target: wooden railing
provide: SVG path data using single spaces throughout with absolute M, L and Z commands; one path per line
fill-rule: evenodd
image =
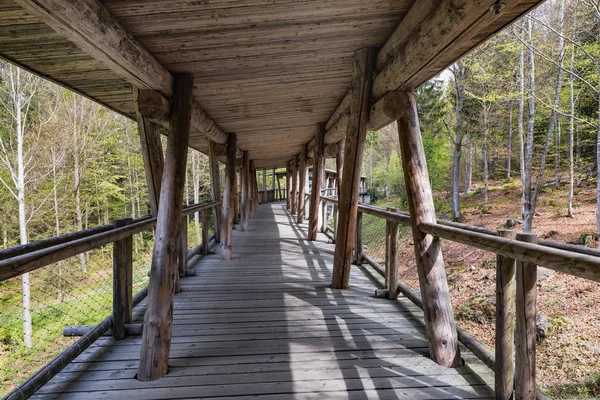
M 132 236 L 156 227 L 157 217 L 146 216 L 138 219 L 125 218 L 116 220 L 112 225 L 101 226 L 32 243 L 0 251 L 0 282 L 4 281 L 95 249 L 113 243 L 113 312 L 97 325 L 92 327 L 65 327 L 66 331 L 77 332 L 83 336 L 17 388 L 8 394 L 5 399 L 25 399 L 33 394 L 94 342 L 111 328 L 114 338 L 122 339 L 128 331 L 141 332 L 141 327 L 131 327 L 132 309 L 147 296 L 147 286 L 132 297 Z M 209 212 L 214 208 L 220 206 L 221 202 L 209 201 L 188 206 L 183 209 L 179 243 L 178 270 L 176 286 L 176 292 L 179 286 L 178 278 L 196 274 L 187 268 L 187 260 L 196 254 L 208 252 L 209 242 L 215 235 L 209 236 Z M 202 216 L 202 243 L 193 249 L 188 249 L 187 232 L 187 216 L 200 212 Z
M 510 399 L 514 393 L 515 399 L 527 398 L 527 394 L 534 390 L 538 399 L 547 397 L 535 386 L 535 340 L 536 280 L 537 266 L 542 266 L 553 270 L 600 283 L 600 250 L 540 239 L 536 235 L 519 233 L 508 229 L 494 230 L 438 219 L 436 223 L 424 223 L 417 226 L 421 232 L 497 254 L 496 275 L 496 323 L 495 354 L 466 331 L 457 326 L 458 338 L 464 345 L 495 372 L 496 399 Z M 410 214 L 359 204 L 354 251 L 356 264 L 367 263 L 385 278 L 386 289 L 377 291 L 377 295 L 393 299 L 401 292 L 418 307 L 423 308 L 420 293 L 402 282 L 398 282 L 398 265 L 397 261 L 398 241 L 398 225 L 411 226 Z M 386 261 L 384 266 L 365 253 L 362 244 L 362 213 L 386 220 Z M 329 228 L 329 220 L 337 215 L 328 216 L 326 203 L 337 205 L 337 198 L 322 196 L 323 223 L 321 231 L 335 234 L 335 228 Z M 516 349 L 513 363 L 513 345 Z
M 284 189 L 277 189 L 273 190 L 262 190 L 258 192 L 259 196 L 259 202 L 262 203 L 272 202 L 281 200 L 285 200 L 286 196 L 286 190 Z

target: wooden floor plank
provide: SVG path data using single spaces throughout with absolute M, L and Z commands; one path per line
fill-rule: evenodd
M 358 269 L 352 271 L 350 289 L 342 291 L 329 289 L 334 248 L 323 235 L 315 242 L 306 241 L 306 225 L 296 225 L 282 203 L 272 203 L 259 206 L 256 219 L 250 221 L 250 232 L 234 230 L 232 262 L 221 262 L 217 254 L 191 258 L 190 267 L 198 273 L 181 281 L 182 292 L 175 296 L 172 346 L 167 377 L 153 382 L 138 382 L 136 378 L 141 338 L 135 337 L 117 341 L 110 337 L 102 337 L 39 391 L 34 398 L 96 399 L 232 398 L 299 399 L 408 399 L 493 398 L 493 373 L 478 361 L 456 369 L 441 367 L 429 359 L 422 312 L 404 297 L 396 301 L 374 298 L 374 283 Z M 143 301 L 135 315 L 141 318 L 145 305 Z

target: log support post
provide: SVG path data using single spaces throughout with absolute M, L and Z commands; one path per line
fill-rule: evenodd
M 292 166 L 291 173 L 291 213 L 294 215 L 297 211 L 297 200 L 298 178 L 298 155 L 295 155 L 292 161 L 291 168 Z
M 251 185 L 250 178 L 250 163 L 248 151 L 244 151 L 243 154 L 242 168 L 241 187 L 241 220 L 240 224 L 242 233 L 248 231 L 248 222 L 250 210 L 250 197 L 252 191 L 250 185 Z
M 193 77 L 189 74 L 181 74 L 174 77 L 173 102 L 161 190 L 153 253 L 148 290 L 148 296 L 140 354 L 140 362 L 137 377 L 139 381 L 154 381 L 167 373 L 172 331 L 174 282 L 177 273 L 177 239 L 180 228 L 183 203 L 183 192 L 185 181 L 193 91 Z
M 144 117 L 140 111 L 138 99 L 140 91 L 134 87 L 133 96 L 136 110 L 136 114 L 138 125 L 138 133 L 140 138 L 141 150 L 144 162 L 144 167 L 149 196 L 149 201 L 152 215 L 157 217 L 164 164 L 164 159 L 160 135 L 158 126 L 151 122 L 148 118 Z
M 515 342 L 516 346 L 515 359 L 515 399 L 535 400 L 536 380 L 536 341 L 535 324 L 537 293 L 536 289 L 537 273 L 537 268 L 535 264 L 518 261 L 516 265 L 516 319 Z M 517 239 L 524 242 L 537 243 L 537 235 L 529 233 L 518 233 Z
M 256 216 L 256 210 L 259 202 L 258 195 L 258 180 L 257 173 L 256 169 L 254 165 L 254 160 L 250 160 L 251 181 L 250 184 L 251 195 L 250 202 L 250 216 L 253 220 Z
M 312 171 L 312 185 L 310 202 L 308 240 L 313 241 L 317 239 L 317 235 L 319 222 L 319 205 L 321 201 L 321 191 L 324 174 L 324 165 L 325 161 L 324 152 L 325 123 L 320 123 L 317 128 L 317 133 L 315 138 L 314 161 Z
M 233 218 L 233 225 L 238 224 L 240 220 L 240 197 L 239 188 L 241 188 L 241 179 L 242 175 L 241 170 L 236 166 L 233 175 L 233 195 L 234 205 L 232 210 Z
M 429 340 L 430 357 L 438 364 L 449 367 L 458 367 L 461 363 L 460 353 L 444 265 L 440 239 L 431 235 L 422 233 L 418 226 L 424 222 L 435 224 L 436 218 L 433 199 L 419 124 L 416 103 L 412 92 L 400 92 L 395 107 L 400 116 L 397 122 L 403 169 L 410 212 L 414 246 L 423 305 L 426 329 Z
M 201 215 L 202 223 L 202 240 L 203 254 L 206 255 L 209 253 L 209 211 L 207 210 L 203 210 Z
M 299 166 L 298 175 L 299 181 L 298 194 L 297 203 L 298 201 L 297 219 L 297 223 L 301 225 L 304 221 L 305 209 L 305 193 L 307 169 L 306 160 L 306 144 L 302 148 L 299 158 Z
M 327 201 L 323 200 L 321 205 L 322 211 L 322 221 L 321 232 L 324 233 L 326 232 L 328 224 L 327 211 Z
M 291 162 L 288 162 L 286 169 L 286 174 L 285 187 L 286 195 L 285 193 L 286 199 L 286 207 L 288 211 L 291 211 L 291 200 L 292 196 L 291 193 L 292 187 L 291 189 L 292 173 Z
M 515 283 L 515 268 L 516 264 L 515 260 L 503 256 L 497 255 L 496 270 L 496 326 L 495 349 L 495 365 L 494 369 L 495 377 L 495 398 L 498 400 L 509 400 L 513 398 L 513 387 L 514 365 L 513 360 L 515 317 L 515 291 L 514 287 Z M 509 239 L 516 239 L 516 232 L 513 230 L 498 230 L 498 236 Z
M 215 148 L 217 144 L 210 140 L 208 141 L 209 153 L 209 162 L 210 184 L 211 197 L 215 201 L 221 201 L 221 189 L 219 165 Z M 217 207 L 213 208 L 214 225 L 215 243 L 220 243 L 221 215 Z
M 115 339 L 123 339 L 125 336 L 125 324 L 131 324 L 132 318 L 132 239 L 132 235 L 121 240 L 114 242 L 113 247 L 113 320 L 112 331 Z M 114 221 L 114 227 L 118 228 L 131 224 L 132 218 L 123 218 Z
M 399 223 L 392 221 L 386 221 L 387 225 L 386 231 L 388 235 L 387 239 L 388 247 L 388 257 L 386 269 L 388 272 L 388 299 L 396 299 L 398 295 L 398 274 L 399 270 L 398 257 L 398 235 Z
M 235 185 L 236 163 L 236 156 L 237 138 L 235 133 L 229 133 L 227 142 L 226 157 L 225 184 L 224 196 L 222 205 L 221 232 L 221 260 L 231 260 L 232 250 L 232 233 L 234 222 L 234 201 L 237 194 L 234 190 Z
M 356 221 L 356 229 L 354 247 L 354 265 L 361 265 L 363 261 L 363 236 L 362 227 L 363 213 L 358 210 Z
M 188 220 L 187 216 L 182 216 L 181 221 L 179 236 L 178 266 L 178 277 L 176 277 L 175 293 L 179 293 L 181 291 L 180 282 L 180 278 L 184 278 L 186 275 L 188 260 L 187 253 L 188 255 Z
M 352 92 L 350 104 L 350 114 L 345 145 L 344 164 L 341 184 L 338 196 L 338 205 L 339 211 L 332 279 L 332 287 L 336 289 L 345 289 L 349 286 L 351 260 L 355 231 L 358 206 L 361 170 L 369 115 L 369 103 L 376 50 L 370 47 L 357 50 L 354 54 L 354 63 L 352 81 Z

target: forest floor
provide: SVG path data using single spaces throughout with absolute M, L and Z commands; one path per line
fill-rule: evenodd
M 600 398 L 600 284 L 560 273 L 538 274 L 538 314 L 547 320 L 550 332 L 547 337 L 538 341 L 537 354 L 537 364 L 538 384 L 549 394 L 556 398 Z M 456 319 L 461 326 L 493 349 L 495 333 L 495 255 L 453 242 L 443 240 L 443 249 L 452 301 Z M 596 232 L 596 198 L 595 183 L 583 184 L 575 190 L 573 219 L 566 216 L 567 185 L 560 188 L 547 186 L 540 197 L 533 225 L 533 232 L 548 240 L 580 244 L 580 235 Z M 483 197 L 479 189 L 463 198 L 461 206 L 465 223 L 493 229 L 502 228 L 507 219 L 520 220 L 520 181 L 515 180 L 510 183 L 499 182 L 490 188 L 488 204 L 483 205 Z M 400 235 L 400 259 L 405 261 L 401 266 L 400 279 L 414 288 L 418 286 L 411 235 L 407 232 Z M 598 247 L 598 241 L 592 240 L 587 246 Z M 388 198 L 387 205 L 395 203 Z M 514 229 L 523 229 L 521 224 Z

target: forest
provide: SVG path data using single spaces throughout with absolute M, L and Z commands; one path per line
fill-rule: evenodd
M 521 229 L 565 241 L 597 246 L 600 227 L 600 50 L 600 3 L 596 0 L 549 0 L 446 69 L 443 73 L 415 90 L 425 150 L 438 216 L 499 229 L 509 219 Z M 136 123 L 89 100 L 0 60 L 0 231 L 3 249 L 54 236 L 110 223 L 117 218 L 149 215 L 148 197 Z M 0 394 L 7 392 L 73 341 L 60 333 L 66 324 L 95 324 L 110 312 L 110 249 L 104 249 L 64 261 L 51 274 L 47 268 L 0 284 Z M 557 397 L 594 397 L 600 395 L 600 366 L 598 316 L 599 286 L 578 283 L 558 275 L 539 285 L 543 309 L 557 332 L 540 345 L 540 383 Z M 376 205 L 407 208 L 396 126 L 368 133 L 363 170 Z M 444 248 L 451 289 L 460 289 L 462 297 L 452 297 L 458 321 L 492 347 L 492 325 L 486 318 L 473 318 L 459 306 L 466 303 L 484 314 L 489 310 L 465 282 L 471 280 L 479 288 L 485 285 L 493 292 L 486 265 L 490 255 L 476 253 L 465 257 L 464 248 L 448 246 Z M 190 150 L 186 190 L 188 204 L 209 198 L 208 160 L 205 154 Z M 153 238 L 151 232 L 134 237 L 137 288 L 145 281 Z M 199 241 L 199 221 L 190 219 L 190 238 Z M 410 254 L 409 233 L 403 235 L 404 253 Z M 407 265 L 407 274 L 414 273 L 413 265 Z M 561 364 L 566 361 L 572 366 L 565 370 Z M 335 160 L 326 160 L 331 169 Z

